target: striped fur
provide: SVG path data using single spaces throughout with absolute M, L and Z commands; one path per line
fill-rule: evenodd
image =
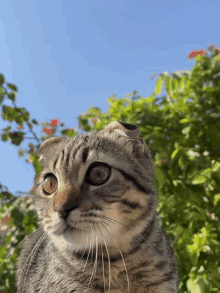
M 18 292 L 23 293 L 47 292 L 80 293 L 104 292 L 115 293 L 125 292 L 132 293 L 177 293 L 178 279 L 178 273 L 176 259 L 168 238 L 160 226 L 156 212 L 157 205 L 151 156 L 143 141 L 139 136 L 139 130 L 135 125 L 113 122 L 104 129 L 98 133 L 81 134 L 73 138 L 51 138 L 47 140 L 40 146 L 37 156 L 42 165 L 42 171 L 40 175 L 36 175 L 31 190 L 34 206 L 42 227 L 26 241 L 19 257 L 16 276 Z M 43 186 L 47 190 L 54 190 L 51 194 L 45 193 Z M 49 177 L 47 186 L 44 179 Z M 106 182 L 102 183 L 105 178 Z

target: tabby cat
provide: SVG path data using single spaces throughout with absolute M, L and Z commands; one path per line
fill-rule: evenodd
M 37 152 L 37 158 L 41 162 L 42 170 L 41 174 L 36 174 L 30 191 L 33 197 L 33 204 L 41 224 L 40 228 L 26 240 L 21 252 L 17 266 L 16 280 L 17 286 L 17 292 L 22 293 L 67 293 L 71 292 L 80 293 L 99 293 L 103 292 L 116 293 L 177 293 L 178 281 L 178 272 L 176 259 L 168 238 L 160 226 L 156 212 L 157 205 L 151 157 L 150 153 L 140 136 L 138 127 L 132 124 L 115 122 L 110 123 L 104 130 L 87 134 L 80 134 L 73 138 L 52 137 L 42 143 Z

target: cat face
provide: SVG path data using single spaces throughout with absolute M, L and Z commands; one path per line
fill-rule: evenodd
M 128 251 L 129 247 L 128 243 L 141 232 L 155 212 L 156 204 L 152 165 L 149 151 L 139 136 L 139 130 L 135 125 L 113 122 L 103 130 L 97 133 L 83 134 L 78 135 L 74 138 L 51 138 L 47 140 L 40 146 L 37 155 L 42 167 L 41 175 L 35 175 L 34 183 L 31 189 L 33 196 L 33 202 L 39 218 L 45 230 L 59 249 L 71 249 L 75 251 L 83 251 L 90 248 L 107 245 L 111 255 L 118 253 L 118 249 L 124 252 Z

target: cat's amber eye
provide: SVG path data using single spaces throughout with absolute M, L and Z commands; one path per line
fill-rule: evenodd
M 57 179 L 53 174 L 50 174 L 46 176 L 43 184 L 43 191 L 47 194 L 49 195 L 55 192 L 57 189 L 58 184 Z
M 108 181 L 109 178 L 111 173 L 111 168 L 107 164 L 99 162 L 96 162 L 91 165 L 87 173 L 86 180 L 89 184 L 94 185 L 101 185 Z

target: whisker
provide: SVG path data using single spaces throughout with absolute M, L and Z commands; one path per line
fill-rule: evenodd
M 97 239 L 98 239 L 96 235 L 96 255 L 95 264 L 96 262 L 95 271 L 95 275 L 96 273 L 97 266 L 98 258 L 98 243 Z
M 35 233 L 39 230 L 43 228 L 45 226 L 43 225 L 36 230 L 23 239 L 18 245 L 16 245 L 15 249 L 24 241 Z M 1 266 L 9 256 L 13 254 L 13 252 L 11 252 L 11 254 L 10 252 L 2 262 L 0 265 Z
M 139 268 L 140 268 L 140 263 L 137 259 L 134 253 L 130 247 L 128 242 L 124 240 L 121 236 L 117 235 L 117 237 L 118 237 L 127 245 L 129 250 L 130 250 L 134 257 Z M 108 223 L 107 224 L 104 220 L 103 222 L 112 230 L 113 229 L 109 226 Z M 128 253 L 125 254 L 128 255 Z
M 90 279 L 88 287 L 89 286 L 90 286 L 93 275 L 93 271 L 94 273 L 94 278 L 95 276 L 97 261 L 98 247 L 97 244 L 97 235 L 96 237 L 96 256 L 95 260 L 94 265 Z M 94 271 L 95 269 L 95 273 Z M 93 224 L 94 226 L 94 223 Z
M 84 251 L 83 255 L 81 257 L 81 261 L 83 257 L 86 251 L 86 250 L 88 243 L 88 236 L 87 239 L 87 243 L 85 248 Z
M 105 216 L 100 216 L 98 217 L 104 218 L 110 221 L 115 221 L 116 222 L 124 226 L 129 228 L 129 229 L 134 231 L 136 230 L 132 228 L 124 224 L 123 224 L 116 220 Z M 158 253 L 155 249 L 146 238 L 139 234 L 140 237 L 145 240 L 154 251 L 157 255 Z M 137 240 L 134 239 L 135 242 L 138 243 Z M 113 222 L 111 223 L 115 224 Z
M 110 259 L 108 250 L 107 245 L 104 239 L 103 237 L 103 240 L 106 248 L 107 256 L 108 254 L 109 268 L 109 288 L 108 293 L 110 292 L 110 288 L 111 278 L 111 270 Z M 102 223 L 101 223 L 102 225 L 104 224 Z M 105 228 L 104 225 L 103 227 Z
M 93 235 L 94 237 L 93 232 L 93 228 L 92 230 L 92 248 L 91 259 L 92 261 L 93 253 L 93 245 L 94 247 L 93 239 Z
M 104 266 L 103 254 L 102 245 L 101 246 L 102 258 L 103 270 L 103 274 L 104 288 L 104 293 L 105 291 L 105 279 Z M 97 222 L 97 225 L 99 229 L 103 239 L 104 239 L 104 237 L 98 224 Z
M 91 243 L 92 245 L 91 240 L 90 238 L 90 246 L 89 251 L 85 265 L 83 271 L 84 273 L 85 267 L 86 267 L 89 256 L 91 248 Z
M 130 292 L 130 283 L 127 270 L 123 255 L 120 249 L 119 248 L 118 244 L 116 242 L 112 236 L 112 239 L 115 243 L 118 248 L 120 254 L 124 265 L 127 277 L 128 289 L 128 293 Z M 107 229 L 104 225 L 103 223 L 103 226 L 109 234 L 111 237 L 111 235 Z
M 26 273 L 24 277 L 23 288 L 24 290 L 24 286 L 26 278 L 28 273 L 28 268 L 29 270 L 30 265 L 35 254 L 35 253 L 40 245 L 44 239 L 45 236 L 47 236 L 46 231 L 39 239 L 32 250 L 24 265 L 21 271 L 20 277 L 21 277 L 23 269 L 24 269 L 24 266 L 26 269 L 27 262 L 30 256 L 31 256 L 30 262 L 29 262 Z M 19 277 L 19 282 L 18 282 L 20 285 L 20 279 Z M 23 293 L 23 290 L 22 291 Z
M 96 237 L 96 254 L 95 265 L 95 269 L 94 278 L 95 276 L 97 267 L 98 253 L 98 246 L 97 235 Z

